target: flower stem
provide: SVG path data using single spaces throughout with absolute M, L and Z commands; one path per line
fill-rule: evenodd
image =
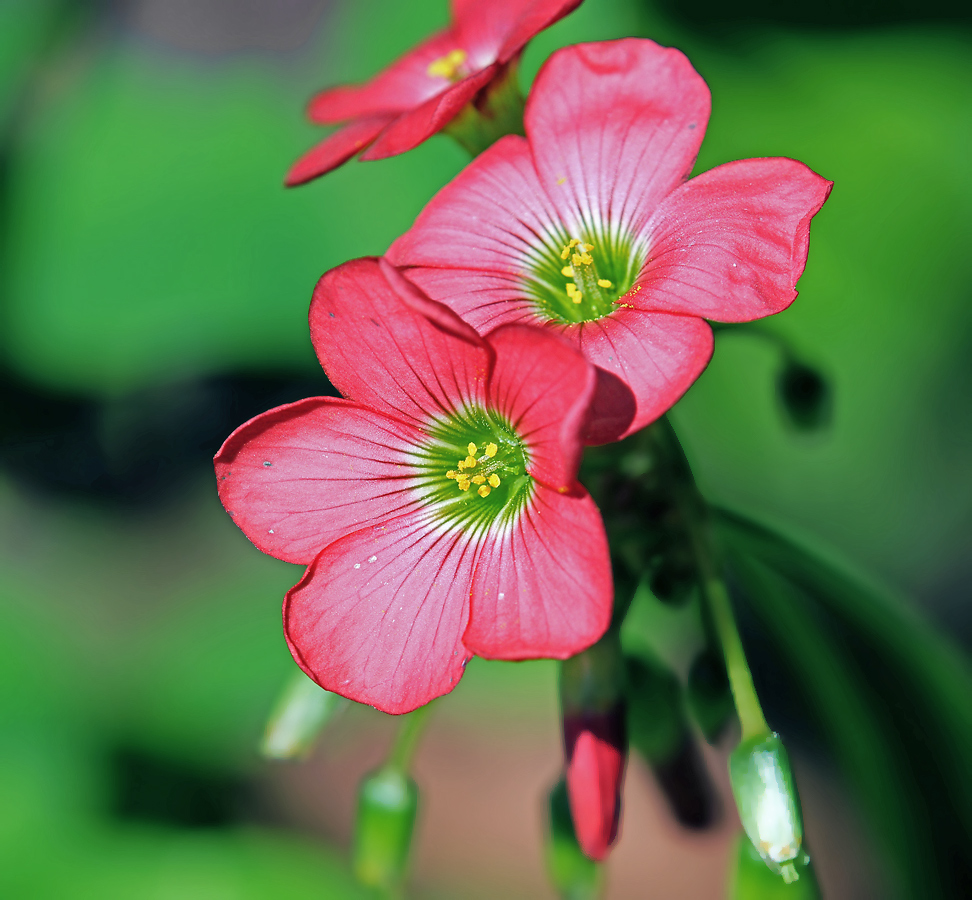
M 390 752 L 383 768 L 403 773 L 407 773 L 409 769 L 420 739 L 427 723 L 429 714 L 432 704 L 430 703 L 417 709 L 403 718 Z
M 687 460 L 676 435 L 667 419 L 663 417 L 654 427 L 658 433 L 659 440 L 669 455 L 675 482 L 674 492 L 687 524 L 701 588 L 724 658 L 731 689 L 742 730 L 742 740 L 767 735 L 771 732 L 763 714 L 734 616 L 729 595 L 717 565 L 708 520 L 708 508 L 696 485 Z

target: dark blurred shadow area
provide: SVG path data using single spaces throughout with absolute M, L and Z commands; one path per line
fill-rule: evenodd
M 258 554 L 220 509 L 211 458 L 232 429 L 270 407 L 332 391 L 310 347 L 305 313 L 317 277 L 348 258 L 382 252 L 467 159 L 443 136 L 400 158 L 346 167 L 298 191 L 281 187 L 286 167 L 324 133 L 302 120 L 306 100 L 322 86 L 363 79 L 447 20 L 445 0 L 6 0 L 0 3 L 0 809 L 0 896 L 42 898 L 361 897 L 346 864 L 356 779 L 381 761 L 394 724 L 371 709 L 355 708 L 326 732 L 309 762 L 267 765 L 255 752 L 267 713 L 293 668 L 280 628 L 280 599 L 302 572 Z M 717 505 L 793 526 L 884 583 L 958 646 L 972 641 L 972 406 L 972 146 L 972 10 L 947 0 L 796 4 L 586 0 L 576 13 L 536 39 L 523 58 L 524 88 L 549 53 L 564 44 L 636 34 L 683 48 L 713 89 L 713 115 L 697 170 L 741 157 L 779 155 L 802 159 L 837 185 L 813 226 L 809 264 L 795 306 L 756 329 L 720 329 L 713 362 L 671 415 L 706 495 Z M 416 766 L 423 795 L 413 893 L 422 897 L 552 896 L 543 875 L 542 799 L 559 774 L 555 664 L 474 663 L 455 693 L 441 703 Z M 655 773 L 633 760 L 622 839 L 608 868 L 608 897 L 719 898 L 737 829 L 724 770 L 731 732 L 714 749 L 694 739 Z M 797 667 L 776 641 L 783 626 L 750 616 L 743 623 L 768 713 L 793 744 L 813 847 L 828 898 L 901 898 L 896 865 L 829 749 L 827 712 L 815 706 Z M 960 797 L 940 793 L 935 761 L 968 752 L 921 733 L 916 696 L 892 690 L 900 673 L 816 607 L 807 615 L 856 666 L 902 759 L 927 758 L 928 770 L 887 791 L 928 802 L 919 828 L 961 830 Z M 968 834 L 950 834 L 937 861 L 954 854 L 946 884 L 968 896 Z M 699 770 L 712 778 L 712 794 L 699 791 Z M 678 647 L 678 628 L 657 626 Z

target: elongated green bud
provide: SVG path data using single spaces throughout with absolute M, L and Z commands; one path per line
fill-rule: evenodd
M 297 671 L 282 693 L 268 721 L 260 749 L 263 756 L 272 759 L 299 759 L 307 756 L 321 730 L 349 701 L 320 687 L 302 672 Z
M 800 858 L 803 836 L 800 806 L 788 757 L 779 736 L 774 733 L 743 741 L 732 753 L 729 760 L 730 780 L 744 830 L 766 864 L 789 882 L 800 878 L 794 860 Z
M 406 774 L 395 768 L 383 768 L 365 777 L 359 788 L 358 805 L 353 851 L 353 866 L 356 877 L 367 886 L 389 890 L 401 885 L 406 875 L 412 836 L 418 804 L 418 790 L 414 781 Z
M 549 797 L 549 828 L 546 847 L 546 858 L 549 877 L 562 900 L 594 900 L 600 893 L 601 873 L 599 865 L 587 857 L 578 843 L 573 824 L 565 780 L 562 779 L 552 790 Z
M 821 900 L 820 890 L 808 856 L 803 850 L 797 859 L 790 864 L 799 875 L 799 879 L 788 882 L 779 874 L 768 868 L 757 850 L 745 836 L 741 834 L 736 855 L 736 864 L 732 874 L 728 894 L 729 900 Z

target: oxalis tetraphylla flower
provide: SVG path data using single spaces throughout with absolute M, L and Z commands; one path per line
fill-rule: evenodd
M 453 21 L 444 31 L 438 32 L 363 85 L 339 87 L 322 92 L 312 100 L 308 112 L 312 120 L 323 124 L 348 123 L 297 161 L 287 175 L 287 185 L 304 183 L 336 168 L 361 151 L 365 160 L 385 158 L 411 150 L 451 123 L 473 105 L 485 107 L 488 116 L 502 116 L 505 99 L 494 109 L 489 93 L 509 89 L 518 97 L 515 85 L 506 83 L 515 78 L 517 62 L 527 41 L 577 7 L 582 0 L 452 0 Z M 514 114 L 518 116 L 523 106 L 520 99 Z
M 316 288 L 310 314 L 312 340 L 329 378 L 347 399 L 311 398 L 260 415 L 233 432 L 215 459 L 221 501 L 250 539 L 265 553 L 310 567 L 283 604 L 285 633 L 295 660 L 322 687 L 392 713 L 403 713 L 453 689 L 471 655 L 507 659 L 570 656 L 597 640 L 609 625 L 612 589 L 607 543 L 598 510 L 576 480 L 582 432 L 596 380 L 593 368 L 569 343 L 548 331 L 519 325 L 501 327 L 483 339 L 446 308 L 428 299 L 385 262 L 357 259 L 325 274 Z
M 780 312 L 796 297 L 795 285 L 806 264 L 810 221 L 827 197 L 832 184 L 792 159 L 752 159 L 725 164 L 688 181 L 711 111 L 708 87 L 681 53 L 640 38 L 572 46 L 555 53 L 539 72 L 525 107 L 526 138 L 510 134 L 487 149 L 433 199 L 411 229 L 393 244 L 387 256 L 432 297 L 444 301 L 480 332 L 511 322 L 543 324 L 565 334 L 598 368 L 599 386 L 587 440 L 594 444 L 622 437 L 646 425 L 671 406 L 705 367 L 712 352 L 712 334 L 705 318 L 737 323 Z

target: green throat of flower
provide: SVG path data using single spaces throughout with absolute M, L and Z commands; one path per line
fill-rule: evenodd
M 474 530 L 483 529 L 497 521 L 506 522 L 522 509 L 532 494 L 533 479 L 527 472 L 528 452 L 510 423 L 495 412 L 483 409 L 472 409 L 438 422 L 428 429 L 429 442 L 418 450 L 420 474 L 419 489 L 427 503 L 444 523 Z
M 546 245 L 535 257 L 526 281 L 527 290 L 534 300 L 541 316 L 561 323 L 574 324 L 603 318 L 622 306 L 624 294 L 629 290 L 637 274 L 636 256 L 630 242 L 619 236 L 611 238 L 592 233 L 588 236 L 572 237 L 561 236 L 554 242 Z

